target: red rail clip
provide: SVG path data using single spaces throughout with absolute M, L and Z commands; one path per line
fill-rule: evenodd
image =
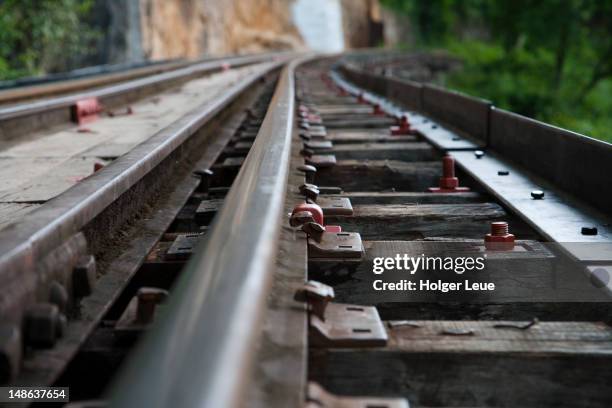
M 73 110 L 73 120 L 80 125 L 94 121 L 98 118 L 98 114 L 103 110 L 102 107 L 97 98 L 92 97 L 79 100 L 74 104 Z
M 439 180 L 439 187 L 431 187 L 427 190 L 430 192 L 439 193 L 448 193 L 465 192 L 471 190 L 467 187 L 458 187 L 459 182 L 457 177 L 455 177 L 455 164 L 454 159 L 451 155 L 447 155 L 443 157 L 443 176 Z
M 321 207 L 314 203 L 302 203 L 295 206 L 292 212 L 292 216 L 300 212 L 308 212 L 311 214 L 314 221 L 315 222 L 325 227 L 325 232 L 331 232 L 335 233 L 342 232 L 341 226 L 324 226 L 324 220 L 323 211 Z

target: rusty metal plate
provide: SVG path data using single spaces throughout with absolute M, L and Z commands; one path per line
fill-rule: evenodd
M 320 140 L 316 141 L 309 141 L 304 143 L 304 147 L 315 150 L 320 149 L 329 149 L 333 147 L 333 143 L 331 141 L 327 140 Z
M 307 401 L 306 408 L 409 408 L 408 400 L 400 398 L 388 398 L 366 397 L 342 396 L 338 396 L 330 393 L 325 390 L 318 384 L 313 382 L 309 382 L 307 393 Z
M 327 135 L 326 128 L 322 126 L 318 127 L 310 127 L 307 132 L 311 137 L 312 138 L 319 138 L 326 137 Z
M 361 258 L 363 253 L 363 244 L 359 233 L 343 232 L 334 233 L 328 232 L 323 232 L 319 240 L 308 238 L 309 259 L 319 258 L 328 259 L 339 259 L 348 258 L 352 259 Z
M 180 261 L 186 260 L 190 257 L 193 252 L 194 248 L 198 245 L 203 234 L 182 234 L 177 236 L 170 247 L 167 251 L 164 258 L 167 260 Z
M 387 333 L 376 307 L 336 303 L 329 303 L 326 308 L 324 321 L 315 315 L 310 316 L 309 342 L 311 346 L 328 348 L 337 347 L 377 347 L 386 346 L 388 339 Z
M 224 201 L 223 199 L 211 199 L 207 200 L 203 200 L 199 205 L 196 210 L 195 215 L 197 220 L 201 222 L 205 222 L 210 221 L 223 205 Z
M 341 215 L 349 216 L 353 215 L 353 208 L 350 199 L 343 197 L 329 197 L 319 196 L 316 201 L 316 204 L 320 206 L 323 211 L 324 215 Z
M 221 166 L 226 167 L 238 167 L 242 165 L 245 159 L 245 157 L 229 157 L 225 159 L 221 165 Z
M 306 163 L 313 165 L 318 168 L 333 167 L 336 163 L 336 159 L 335 155 L 313 155 L 306 158 Z

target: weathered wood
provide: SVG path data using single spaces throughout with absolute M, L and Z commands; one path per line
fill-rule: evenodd
M 415 406 L 549 407 L 573 407 L 577 406 L 608 407 L 612 397 L 612 386 L 609 379 L 612 374 L 612 329 L 603 323 L 540 323 L 527 330 L 492 327 L 501 324 L 521 325 L 528 322 L 451 322 L 413 321 L 389 330 L 391 340 L 389 346 L 376 349 L 311 350 L 309 370 L 310 379 L 319 383 L 330 391 L 340 394 L 397 395 L 407 397 Z M 449 333 L 468 333 L 472 335 L 444 334 Z
M 490 222 L 501 220 L 508 220 L 508 216 L 502 207 L 494 203 L 470 203 L 468 204 L 438 204 L 404 205 L 397 204 L 385 205 L 353 205 L 353 216 L 334 216 L 326 217 L 326 223 L 340 225 L 348 232 L 360 232 L 364 239 L 377 240 L 404 239 L 418 239 L 426 237 L 450 237 L 483 238 L 490 230 Z M 511 227 L 513 231 L 517 230 L 512 223 Z
M 476 203 L 485 201 L 486 197 L 476 192 L 466 192 L 450 194 L 444 194 L 424 192 L 344 192 L 346 193 L 325 195 L 322 197 L 347 197 L 354 205 L 395 204 L 402 204 L 406 205 L 413 204 L 457 204 Z
M 325 186 L 339 186 L 345 191 L 378 191 L 394 189 L 398 191 L 425 191 L 428 187 L 437 185 L 441 172 L 441 162 L 410 162 L 379 160 L 362 161 L 352 160 L 338 160 L 334 168 L 319 169 L 315 177 L 315 184 Z
M 398 123 L 395 119 L 384 116 L 376 116 L 372 115 L 368 116 L 362 115 L 341 115 L 343 116 L 327 117 L 323 117 L 323 122 L 326 127 L 331 129 L 348 128 L 388 128 Z
M 316 154 L 334 154 L 337 160 L 387 160 L 410 161 L 428 161 L 438 159 L 438 154 L 429 144 L 417 142 L 409 143 L 391 143 L 393 144 L 382 143 L 340 144 L 329 149 L 318 149 Z
M 391 135 L 388 129 L 371 129 L 367 130 L 352 130 L 348 131 L 342 130 L 333 130 L 329 132 L 327 138 L 336 144 L 351 143 L 398 143 L 415 142 L 418 140 L 417 136 L 409 135 L 405 135 L 397 136 Z

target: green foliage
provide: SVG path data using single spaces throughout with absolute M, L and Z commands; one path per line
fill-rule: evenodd
M 612 92 L 612 1 L 580 0 L 501 0 L 495 1 L 473 0 L 437 0 L 433 2 L 422 2 L 418 0 L 383 0 L 383 4 L 407 15 L 419 40 L 418 46 L 443 47 L 464 60 L 464 68 L 445 77 L 447 86 L 491 100 L 500 107 L 604 140 L 612 141 L 611 124 Z M 435 21 L 422 24 L 423 15 Z M 429 8 L 429 13 L 423 14 L 422 8 Z
M 34 75 L 52 71 L 61 71 L 71 68 L 71 64 L 89 52 L 88 47 L 98 34 L 83 23 L 83 19 L 89 12 L 93 4 L 93 0 L 2 0 L 0 4 L 0 79 L 9 79 L 29 75 Z

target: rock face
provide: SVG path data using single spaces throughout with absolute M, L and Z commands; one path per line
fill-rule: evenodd
M 104 62 L 120 62 L 150 59 L 154 60 L 174 58 L 196 58 L 205 55 L 219 55 L 257 52 L 267 50 L 298 50 L 307 48 L 296 27 L 292 10 L 295 0 L 96 0 L 95 14 L 92 18 L 105 34 L 99 46 Z M 344 46 L 350 48 L 371 46 L 382 42 L 382 28 L 377 0 L 333 0 L 339 2 L 342 17 L 339 23 L 344 34 Z M 315 7 L 315 1 L 309 7 Z
M 216 55 L 251 52 L 266 50 L 298 49 L 303 46 L 301 39 L 291 20 L 290 9 L 291 2 L 286 0 L 166 0 L 140 0 L 140 14 L 143 50 L 145 58 L 154 59 L 181 57 L 195 58 L 206 53 Z

